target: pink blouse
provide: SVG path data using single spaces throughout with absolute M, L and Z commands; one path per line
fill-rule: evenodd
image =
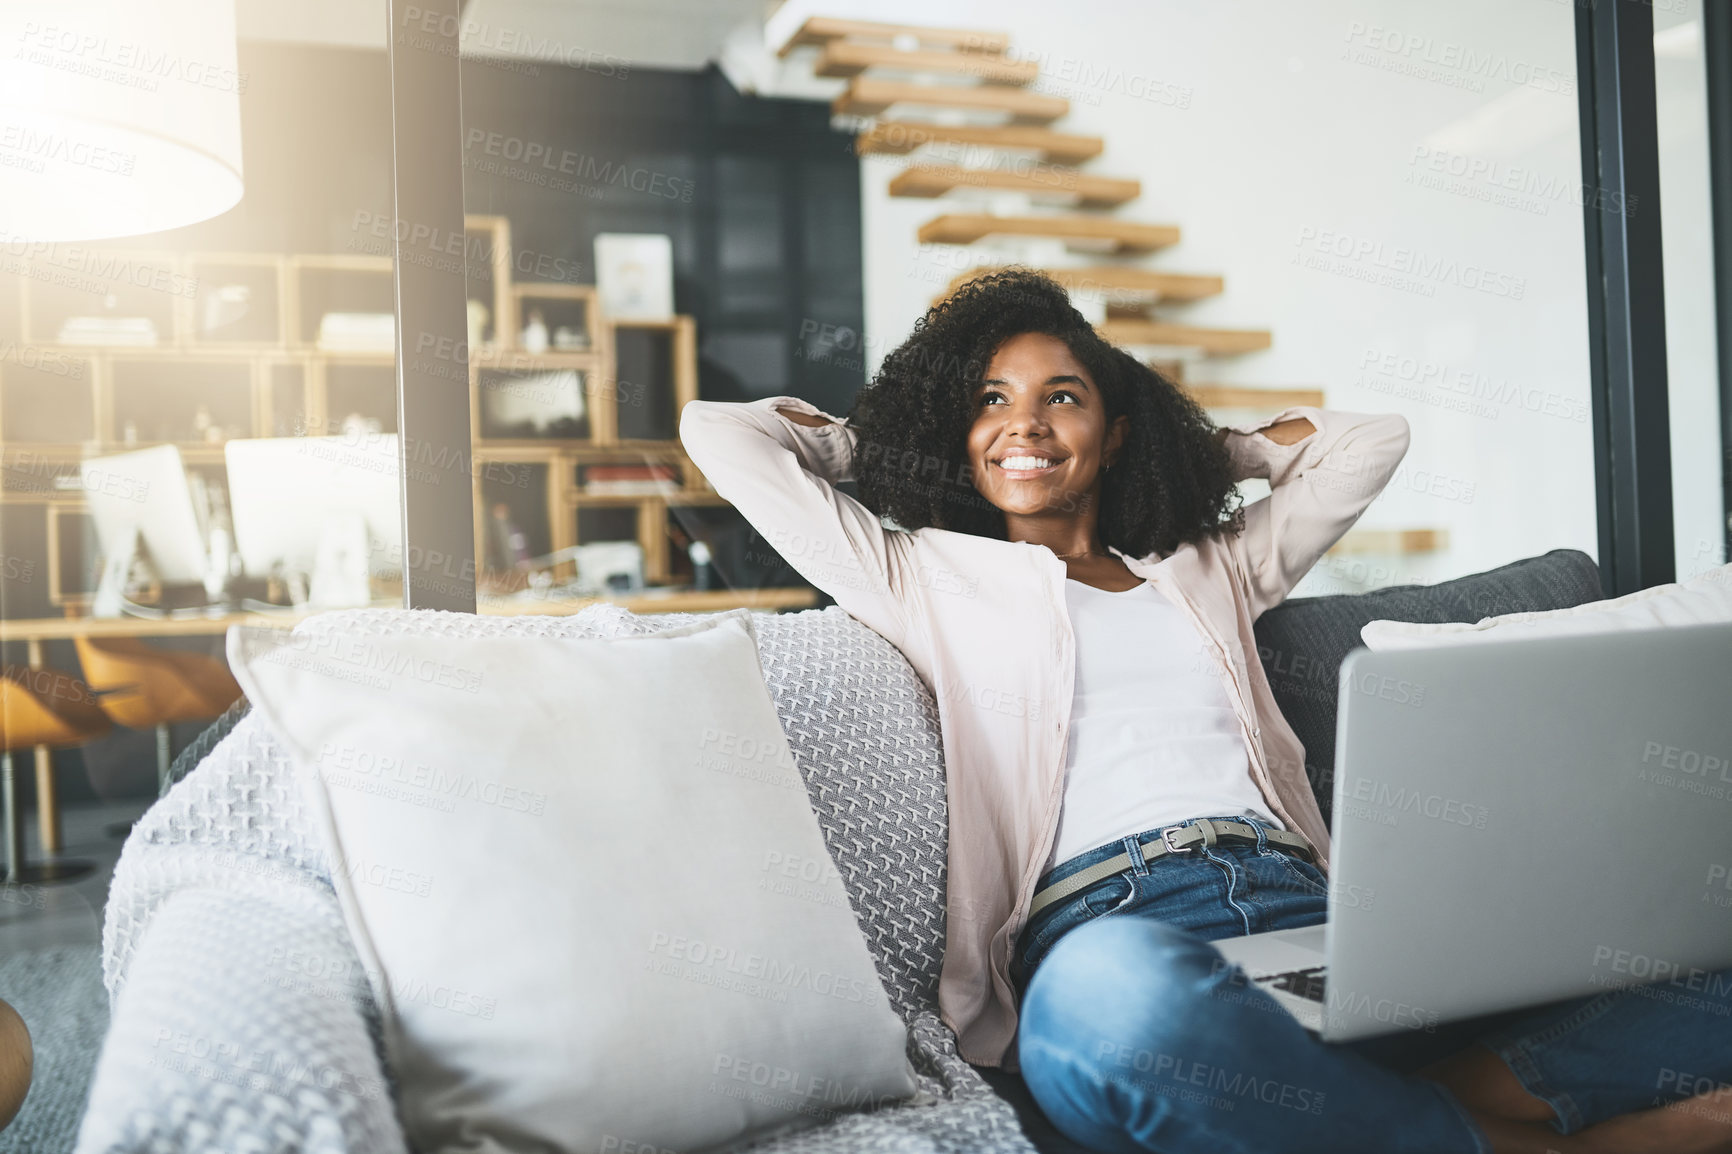
M 1007 963 L 1053 844 L 1063 796 L 1068 716 L 1073 696 L 1075 653 L 1064 588 L 1067 566 L 1047 547 L 931 528 L 909 532 L 888 528 L 862 504 L 832 487 L 852 477 L 855 433 L 844 424 L 803 427 L 772 411 L 778 407 L 828 417 L 806 401 L 784 395 L 746 403 L 688 402 L 681 415 L 680 435 L 689 456 L 711 483 L 795 569 L 852 615 L 897 646 L 936 697 L 946 766 L 949 824 L 946 950 L 939 987 L 940 1016 L 957 1033 L 962 1056 L 976 1065 L 1001 1066 L 1015 1039 L 1017 1013 Z M 1405 453 L 1410 435 L 1404 418 L 1295 406 L 1263 422 L 1232 428 L 1225 441 L 1237 478 L 1267 477 L 1272 493 L 1246 507 L 1243 533 L 1182 546 L 1170 555 L 1120 559 L 1186 612 L 1213 650 L 1246 743 L 1253 778 L 1275 817 L 1313 842 L 1327 867 L 1328 835 L 1307 779 L 1302 747 L 1276 705 L 1257 654 L 1251 623 L 1280 600 L 1381 492 Z M 1307 417 L 1316 430 L 1293 445 L 1279 445 L 1256 431 L 1293 417 Z

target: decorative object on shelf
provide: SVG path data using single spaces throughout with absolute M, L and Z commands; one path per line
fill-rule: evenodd
M 201 335 L 212 335 L 246 317 L 249 312 L 252 293 L 250 286 L 243 284 L 226 284 L 217 287 L 204 298 L 201 322 Z
M 538 309 L 532 309 L 528 315 L 528 320 L 520 336 L 521 348 L 534 355 L 546 353 L 549 345 L 549 334 L 542 312 Z
M 138 429 L 135 421 L 129 419 L 124 422 L 122 433 L 123 444 L 129 448 L 138 445 Z
M 716 576 L 711 553 L 707 544 L 701 540 L 694 540 L 688 548 L 687 553 L 693 569 L 693 590 L 706 591 L 715 588 Z
M 466 305 L 468 349 L 472 358 L 484 347 L 484 340 L 491 313 L 487 305 L 481 301 L 470 299 Z
M 31 147 L 32 165 L 0 165 L 0 204 L 5 204 L 8 241 L 78 241 L 155 233 L 209 219 L 235 206 L 243 193 L 240 100 L 247 75 L 238 69 L 234 0 L 177 0 L 172 4 L 120 4 L 90 0 L 0 4 L 0 43 L 7 44 L 6 122 L 8 135 L 48 145 Z
M 383 432 L 381 421 L 376 418 L 363 416 L 357 412 L 350 412 L 344 416 L 339 425 L 341 436 L 351 441 L 370 436 L 377 436 Z
M 644 555 L 642 546 L 634 541 L 609 541 L 576 546 L 573 550 L 577 565 L 576 591 L 581 595 L 600 596 L 640 592 L 644 586 Z
M 575 370 L 560 370 L 542 373 L 484 378 L 480 387 L 485 435 L 499 437 L 575 437 L 583 435 L 586 412 L 582 374 Z
M 553 332 L 553 346 L 555 350 L 576 352 L 587 351 L 590 346 L 588 334 L 582 330 L 561 324 Z
M 674 315 L 673 273 L 671 239 L 666 235 L 601 233 L 595 237 L 595 261 L 602 312 L 613 319 L 666 320 Z
M 582 467 L 582 489 L 588 495 L 671 495 L 680 489 L 680 475 L 678 469 L 670 465 L 648 464 L 601 464 Z
M 510 506 L 504 502 L 496 502 L 490 507 L 487 563 L 493 568 L 501 570 L 517 570 L 527 568 L 531 558 L 526 535 L 512 518 Z
M 363 313 L 331 312 L 321 316 L 316 346 L 323 351 L 379 353 L 390 354 L 395 352 L 395 319 L 392 313 Z
M 159 343 L 158 331 L 154 321 L 147 317 L 73 316 L 62 322 L 56 341 L 63 345 L 154 346 Z

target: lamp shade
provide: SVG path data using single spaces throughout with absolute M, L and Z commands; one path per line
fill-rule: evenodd
M 236 205 L 243 192 L 240 105 L 246 79 L 237 69 L 234 0 L 4 0 L 0 10 L 0 184 L 0 232 L 6 240 L 69 241 L 149 234 L 210 218 Z

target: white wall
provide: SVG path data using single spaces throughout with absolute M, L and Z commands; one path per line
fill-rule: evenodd
M 770 23 L 771 43 L 812 13 L 1010 30 L 1015 52 L 1042 60 L 1045 90 L 1072 98 L 1072 114 L 1056 127 L 1104 135 L 1108 148 L 1090 170 L 1142 179 L 1143 195 L 1117 215 L 1182 226 L 1184 243 L 1140 262 L 1152 267 L 1226 275 L 1226 294 L 1168 315 L 1202 324 L 1272 328 L 1273 350 L 1197 367 L 1191 380 L 1323 387 L 1329 408 L 1404 413 L 1415 431 L 1403 472 L 1360 522 L 1366 528 L 1446 528 L 1452 545 L 1446 554 L 1319 567 L 1305 591 L 1448 578 L 1563 546 L 1597 554 L 1574 67 L 1573 6 L 1564 0 L 1311 0 L 1303 5 L 1265 0 L 1099 0 L 1061 5 L 1023 0 L 986 4 L 955 0 L 789 1 Z M 955 269 L 956 248 L 921 250 L 914 237 L 921 221 L 967 202 L 889 199 L 884 186 L 901 163 L 876 159 L 863 165 L 869 369 L 896 345 Z M 1414 255 L 1439 269 L 1397 285 L 1366 283 Z M 1004 252 L 1010 259 L 1049 261 L 1054 253 L 1031 245 Z M 1455 178 L 1426 167 L 1431 157 L 1475 173 Z M 1490 292 L 1467 286 L 1472 269 L 1490 274 Z

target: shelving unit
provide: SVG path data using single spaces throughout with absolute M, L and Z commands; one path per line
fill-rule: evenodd
M 189 467 L 220 467 L 228 438 L 336 433 L 351 413 L 396 430 L 394 355 L 382 350 L 332 348 L 319 341 L 321 319 L 329 312 L 392 313 L 391 257 L 363 253 L 307 254 L 116 252 L 108 266 L 81 249 L 80 270 L 16 259 L 0 269 L 0 336 L 21 335 L 13 354 L 0 358 L 0 501 L 47 507 L 53 556 L 41 559 L 55 605 L 80 601 L 66 558 L 70 518 L 84 507 L 79 491 L 55 485 L 55 475 L 76 477 L 80 459 L 167 442 L 178 444 Z M 514 281 L 509 221 L 499 216 L 470 216 L 467 252 L 491 254 L 470 264 L 470 296 L 489 308 L 488 336 L 468 357 L 477 561 L 487 559 L 490 508 L 503 502 L 536 555 L 596 540 L 634 539 L 644 550 L 646 583 L 665 584 L 679 576 L 669 541 L 670 510 L 726 505 L 686 457 L 677 440 L 677 413 L 697 395 L 696 326 L 691 316 L 653 322 L 605 318 L 592 285 Z M 90 267 L 118 270 L 125 264 L 175 288 L 124 299 L 113 315 L 150 315 L 158 330 L 154 345 L 78 344 L 60 340 L 64 318 L 101 310 L 100 283 L 63 287 L 75 273 L 90 282 Z M 584 471 L 596 465 L 661 465 L 672 477 L 666 484 L 597 492 L 584 485 Z M 548 330 L 571 329 L 581 347 L 529 352 L 517 339 L 531 308 L 544 312 Z M 503 393 L 532 410 L 557 390 L 567 413 L 582 413 L 546 425 L 498 420 Z M 192 419 L 201 406 L 210 418 L 202 436 Z

